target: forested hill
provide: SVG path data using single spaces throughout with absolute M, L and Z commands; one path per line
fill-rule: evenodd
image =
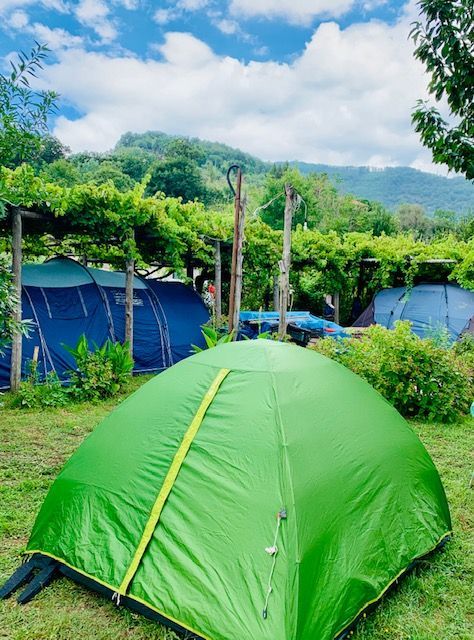
M 304 163 L 295 161 L 288 164 L 298 167 L 302 173 L 326 173 L 342 193 L 350 193 L 362 199 L 380 202 L 390 209 L 394 209 L 400 204 L 406 203 L 422 205 L 429 214 L 438 209 L 450 210 L 462 214 L 474 211 L 474 185 L 461 177 L 448 178 L 406 167 L 375 169 L 367 167 L 346 167 Z M 207 141 L 196 138 L 185 139 L 193 149 L 195 159 L 207 174 L 207 179 L 224 185 L 225 170 L 233 163 L 239 163 L 251 181 L 259 183 L 272 164 L 263 161 L 249 154 L 221 143 Z M 183 136 L 172 136 L 159 132 L 147 132 L 142 134 L 128 133 L 122 136 L 115 150 L 127 148 L 139 148 L 151 154 L 162 156 L 173 141 L 183 140 Z
M 437 209 L 442 209 L 455 211 L 461 214 L 474 210 L 474 184 L 461 177 L 448 178 L 407 167 L 393 167 L 382 169 L 375 169 L 367 167 L 345 167 L 295 162 L 289 163 L 298 167 L 302 173 L 326 173 L 335 183 L 340 191 L 344 193 L 349 193 L 361 198 L 381 202 L 388 208 L 393 209 L 404 203 L 420 204 L 430 213 Z

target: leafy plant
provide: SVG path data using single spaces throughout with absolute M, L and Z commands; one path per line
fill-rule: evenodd
M 95 346 L 95 350 L 90 350 L 88 341 L 85 335 L 82 335 L 75 348 L 65 347 L 75 359 L 77 368 L 71 372 L 71 382 L 70 391 L 73 397 L 78 400 L 90 400 L 95 401 L 112 396 L 118 393 L 133 371 L 134 362 L 130 355 L 128 343 L 122 344 L 113 342 L 109 340 L 101 347 Z
M 10 74 L 4 75 L 0 74 L 0 164 L 7 166 L 16 166 L 26 161 L 30 161 L 35 158 L 40 151 L 42 138 L 47 132 L 47 122 L 49 115 L 56 109 L 57 94 L 51 91 L 35 91 L 30 86 L 30 79 L 37 77 L 37 73 L 42 69 L 43 62 L 49 50 L 45 45 L 36 43 L 29 55 L 20 52 L 16 61 L 10 61 L 11 69 Z
M 210 326 L 204 326 L 200 329 L 206 343 L 206 349 L 213 348 L 220 345 L 232 342 L 234 338 L 235 332 L 233 331 L 230 333 L 222 333 Z M 196 345 L 191 345 L 193 353 L 198 353 L 206 350 Z
M 12 284 L 12 276 L 0 259 L 0 357 L 4 352 L 4 348 L 10 343 L 15 332 L 19 331 L 24 335 L 28 335 L 31 322 L 26 321 L 20 322 L 16 322 L 13 318 L 12 314 L 17 301 Z
M 36 409 L 58 407 L 66 405 L 69 400 L 68 390 L 63 387 L 56 373 L 51 371 L 47 373 L 44 381 L 41 380 L 38 371 L 38 363 L 32 359 L 29 364 L 29 374 L 26 380 L 21 383 L 17 392 L 12 395 L 9 403 L 12 408 L 31 409 Z
M 365 379 L 405 416 L 444 422 L 451 422 L 466 414 L 474 397 L 474 384 L 465 361 L 456 348 L 448 349 L 441 347 L 432 339 L 421 339 L 412 333 L 408 322 L 397 322 L 393 331 L 379 326 L 370 327 L 360 338 L 350 338 L 339 341 L 328 338 L 321 340 L 312 348 L 344 365 Z

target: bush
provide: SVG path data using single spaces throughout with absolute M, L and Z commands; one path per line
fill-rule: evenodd
M 40 381 L 37 369 L 38 365 L 36 361 L 31 361 L 29 366 L 30 370 L 29 374 L 26 380 L 21 383 L 17 392 L 12 395 L 9 403 L 12 408 L 33 409 L 57 407 L 66 405 L 69 399 L 67 390 L 62 385 L 55 372 L 48 373 L 44 381 Z
M 91 352 L 87 339 L 84 334 L 79 340 L 75 348 L 66 347 L 75 359 L 77 368 L 71 372 L 71 379 L 70 392 L 74 399 L 82 401 L 84 400 L 95 401 L 112 396 L 118 393 L 133 371 L 134 362 L 129 352 L 128 344 L 113 343 L 109 339 L 102 348 L 97 347 Z
M 349 338 L 339 341 L 328 338 L 321 340 L 312 348 L 346 366 L 366 380 L 405 416 L 441 422 L 452 422 L 468 412 L 474 395 L 473 377 L 462 349 L 474 349 L 474 343 L 468 347 L 459 344 L 452 348 L 444 348 L 432 339 L 419 339 L 410 329 L 410 322 L 397 322 L 392 331 L 379 326 L 370 327 L 360 338 Z

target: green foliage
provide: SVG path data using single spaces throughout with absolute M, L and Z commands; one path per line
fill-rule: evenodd
M 370 327 L 360 338 L 350 338 L 338 341 L 328 338 L 319 341 L 313 348 L 346 366 L 366 380 L 405 416 L 433 420 L 446 423 L 454 421 L 467 413 L 474 397 L 474 382 L 463 358 L 455 349 L 446 349 L 431 339 L 421 339 L 412 333 L 408 322 L 397 322 L 393 331 L 379 326 Z
M 393 217 L 380 203 L 357 199 L 350 195 L 341 195 L 326 174 L 311 173 L 304 175 L 295 168 L 275 166 L 267 176 L 260 202 L 261 219 L 274 229 L 282 229 L 285 200 L 285 184 L 290 182 L 301 199 L 298 208 L 293 217 L 295 227 L 300 225 L 326 232 L 334 230 L 341 234 L 353 231 L 371 231 L 376 235 L 396 233 L 396 226 Z
M 46 376 L 45 380 L 41 382 L 37 369 L 38 365 L 36 361 L 31 361 L 29 365 L 29 374 L 26 380 L 21 383 L 17 392 L 10 397 L 9 404 L 12 408 L 25 409 L 41 409 L 65 406 L 69 400 L 68 390 L 63 387 L 55 372 L 49 372 Z
M 42 138 L 47 132 L 47 123 L 49 115 L 54 111 L 58 94 L 50 91 L 35 91 L 30 86 L 30 78 L 35 77 L 42 68 L 42 64 L 48 52 L 47 46 L 36 43 L 29 55 L 22 53 L 18 54 L 18 60 L 10 62 L 11 72 L 7 75 L 0 74 L 0 165 L 14 167 L 26 161 L 35 160 L 42 152 Z
M 180 197 L 186 202 L 206 199 L 206 189 L 197 164 L 194 160 L 186 157 L 173 157 L 158 161 L 150 167 L 150 181 L 148 185 L 148 194 L 153 195 L 159 192 L 171 197 Z
M 468 179 L 474 180 L 474 112 L 473 107 L 474 85 L 474 57 L 473 52 L 474 30 L 474 5 L 472 0 L 456 0 L 448 2 L 444 0 L 420 0 L 418 4 L 421 11 L 422 20 L 415 23 L 412 34 L 416 46 L 415 55 L 425 66 L 431 77 L 428 89 L 438 103 L 445 99 L 449 107 L 451 119 L 450 124 L 442 117 L 438 109 L 426 102 L 420 100 L 413 114 L 413 123 L 424 145 L 431 149 L 434 162 L 444 164 L 454 171 L 464 173 Z
M 95 401 L 112 396 L 118 393 L 131 375 L 134 363 L 129 351 L 129 344 L 114 343 L 109 340 L 101 347 L 90 350 L 87 338 L 84 334 L 79 340 L 75 348 L 65 347 L 75 358 L 77 368 L 71 372 L 71 379 L 70 394 L 74 399 L 84 401 Z
M 10 273 L 3 262 L 1 255 L 0 257 L 0 357 L 4 352 L 4 348 L 10 343 L 13 336 L 17 331 L 21 332 L 23 335 L 27 335 L 29 330 L 29 323 L 25 321 L 18 324 L 13 318 L 12 314 L 17 301 L 12 285 L 12 278 Z
M 235 332 L 233 331 L 230 333 L 223 333 L 219 331 L 213 327 L 209 326 L 202 326 L 201 332 L 205 340 L 207 349 L 216 347 L 225 344 L 232 342 L 234 339 Z M 205 350 L 200 347 L 196 345 L 192 345 L 192 350 L 195 354 Z

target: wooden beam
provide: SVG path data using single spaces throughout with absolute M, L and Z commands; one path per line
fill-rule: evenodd
M 234 219 L 234 228 L 231 271 L 229 302 L 228 319 L 228 329 L 230 333 L 234 328 L 235 294 L 237 259 L 239 240 L 239 225 L 241 209 L 242 173 L 239 167 L 237 174 L 237 183 L 235 196 Z
M 134 336 L 133 329 L 133 310 L 134 288 L 135 264 L 135 260 L 130 254 L 126 260 L 126 269 L 125 314 L 125 341 L 129 343 L 130 354 L 133 358 L 133 340 Z M 130 238 L 133 244 L 134 236 L 134 232 L 132 231 L 130 235 Z
M 289 278 L 291 262 L 291 240 L 292 220 L 294 208 L 294 201 L 295 193 L 293 187 L 289 184 L 285 184 L 285 191 L 286 196 L 284 218 L 283 248 L 282 259 L 279 264 L 280 268 L 280 301 L 279 336 L 281 340 L 286 336 L 287 328 L 287 314 L 289 299 Z
M 215 240 L 215 276 L 214 280 L 215 292 L 215 312 L 216 322 L 219 326 L 221 320 L 222 314 L 222 267 L 221 244 L 221 240 Z
M 20 209 L 15 206 L 12 210 L 11 222 L 12 220 L 12 263 L 13 285 L 14 292 L 16 299 L 12 315 L 15 322 L 20 323 L 22 319 L 22 305 L 21 301 L 22 285 L 22 217 Z M 15 393 L 18 389 L 21 381 L 22 349 L 22 335 L 20 331 L 15 331 L 12 340 L 10 383 L 11 390 Z

